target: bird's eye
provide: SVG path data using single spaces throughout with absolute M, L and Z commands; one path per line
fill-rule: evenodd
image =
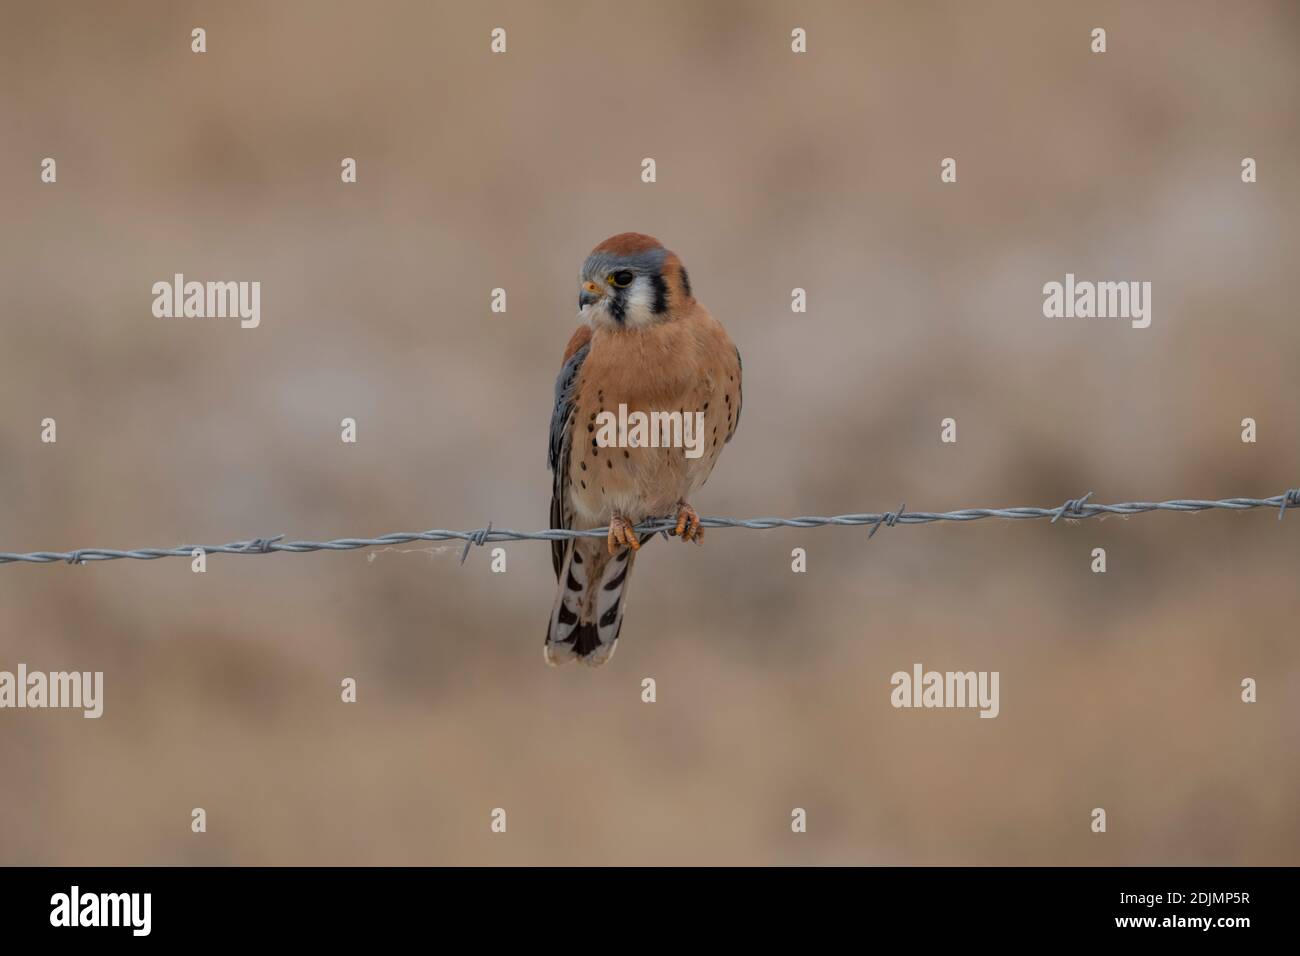
M 608 281 L 614 285 L 621 288 L 630 285 L 635 277 L 632 271 L 624 270 L 612 274 L 608 277 Z

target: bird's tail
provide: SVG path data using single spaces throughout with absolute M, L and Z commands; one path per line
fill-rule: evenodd
M 611 557 L 604 539 L 581 538 L 573 540 L 567 548 L 558 575 L 558 592 L 552 612 L 545 643 L 545 660 L 554 667 L 576 659 L 592 667 L 603 665 L 613 655 L 622 625 L 628 581 L 636 555 L 626 547 Z

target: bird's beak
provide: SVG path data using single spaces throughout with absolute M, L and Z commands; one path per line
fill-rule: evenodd
M 579 297 L 580 308 L 597 303 L 604 295 L 604 291 L 595 281 L 587 280 L 582 285 Z

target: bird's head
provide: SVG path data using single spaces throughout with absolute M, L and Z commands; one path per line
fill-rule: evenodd
M 594 327 L 605 326 L 615 329 L 640 328 L 682 316 L 693 300 L 687 274 L 679 259 L 655 238 L 640 233 L 624 233 L 612 237 L 597 245 L 583 265 L 579 279 L 579 309 L 581 317 Z

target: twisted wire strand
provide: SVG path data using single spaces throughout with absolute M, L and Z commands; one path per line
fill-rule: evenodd
M 1268 498 L 1177 499 L 1160 502 L 1130 502 L 1107 504 L 1089 503 L 1092 492 L 1054 507 L 970 508 L 945 512 L 908 512 L 902 504 L 897 511 L 823 516 L 736 518 L 705 517 L 700 520 L 704 528 L 736 528 L 755 529 L 871 526 L 870 538 L 881 526 L 910 525 L 946 521 L 964 522 L 993 518 L 1013 520 L 1050 519 L 1053 524 L 1062 518 L 1080 520 L 1107 515 L 1133 515 L 1159 511 L 1190 513 L 1212 510 L 1244 511 L 1259 508 L 1277 508 L 1280 521 L 1289 507 L 1300 508 L 1300 487 Z M 78 564 L 119 559 L 152 560 L 168 557 L 190 557 L 197 550 L 207 554 L 233 554 L 304 553 L 322 551 L 346 551 L 419 542 L 465 541 L 462 564 L 471 547 L 505 541 L 545 541 L 606 537 L 609 528 L 583 530 L 555 529 L 525 532 L 489 526 L 467 531 L 436 529 L 419 532 L 397 532 L 369 538 L 341 538 L 328 541 L 284 541 L 284 535 L 250 539 L 222 545 L 183 545 L 171 548 L 144 548 L 128 550 L 85 548 L 72 551 L 0 552 L 0 564 L 21 563 L 49 564 L 58 563 Z M 643 535 L 674 530 L 676 518 L 659 518 L 640 523 L 636 530 Z

